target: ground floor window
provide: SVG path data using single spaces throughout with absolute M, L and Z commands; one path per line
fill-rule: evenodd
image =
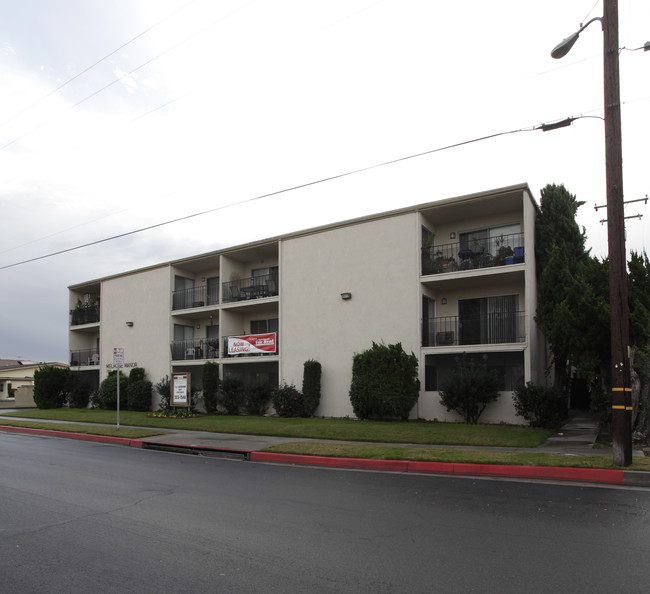
M 224 365 L 223 370 L 223 377 L 234 376 L 241 378 L 244 382 L 264 383 L 274 387 L 278 386 L 279 377 L 278 366 L 278 362 L 272 362 L 268 363 L 253 363 Z
M 473 360 L 477 364 L 482 364 L 495 371 L 500 381 L 500 391 L 511 391 L 524 383 L 524 352 L 518 352 L 489 352 L 462 354 L 426 355 L 425 360 L 425 391 L 438 391 L 453 374 L 460 364 L 464 354 L 469 360 Z

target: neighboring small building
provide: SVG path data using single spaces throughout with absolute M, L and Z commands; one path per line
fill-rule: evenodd
M 534 240 L 537 206 L 526 184 L 404 208 L 211 252 L 70 286 L 70 369 L 81 374 L 96 388 L 112 366 L 114 348 L 124 348 L 125 363 L 142 367 L 154 384 L 167 375 L 191 372 L 192 389 L 201 389 L 203 363 L 218 362 L 221 374 L 301 385 L 304 361 L 314 358 L 322 364 L 322 393 L 317 415 L 329 417 L 354 416 L 349 397 L 353 354 L 372 346 L 372 342 L 401 343 L 406 351 L 415 353 L 419 360 L 421 395 L 411 417 L 454 421 L 460 418 L 442 407 L 438 390 L 462 353 L 471 353 L 499 373 L 503 396 L 486 409 L 483 422 L 518 422 L 511 397 L 517 383 L 529 381 L 543 383 L 547 361 L 544 341 L 534 321 L 537 299 Z
M 67 365 L 59 363 L 38 363 L 33 361 L 23 360 L 12 360 L 0 359 L 0 408 L 13 408 L 34 407 L 33 399 L 31 400 L 22 398 L 18 400 L 16 398 L 19 389 L 26 388 L 33 388 L 34 378 L 34 373 L 40 366 L 47 365 L 68 368 Z M 23 393 L 27 393 L 25 389 Z

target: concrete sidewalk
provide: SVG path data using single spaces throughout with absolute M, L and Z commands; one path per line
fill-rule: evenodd
M 158 449 L 198 455 L 220 456 L 262 462 L 406 472 L 423 472 L 445 474 L 564 480 L 650 487 L 650 473 L 620 470 L 591 469 L 456 463 L 417 462 L 276 454 L 259 451 L 269 446 L 290 442 L 307 442 L 324 441 L 303 438 L 248 435 L 161 429 L 162 434 L 142 439 L 133 439 L 7 427 L 0 427 L 3 430 L 66 437 L 152 449 Z M 598 433 L 597 424 L 588 411 L 572 411 L 570 418 L 564 426 L 537 448 L 489 448 L 494 450 L 520 452 L 541 452 L 567 456 L 612 455 L 611 449 L 593 449 Z M 358 442 L 339 442 L 346 443 L 403 447 L 458 449 L 482 449 L 475 446 L 448 446 L 413 444 L 394 444 Z M 30 421 L 29 414 L 20 419 Z M 635 455 L 643 456 L 643 452 L 635 451 Z

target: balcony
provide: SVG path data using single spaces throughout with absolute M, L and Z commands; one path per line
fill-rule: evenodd
M 88 324 L 100 322 L 100 310 L 98 304 L 90 305 L 91 304 L 86 304 L 77 307 L 71 311 L 71 326 L 83 325 Z
M 453 316 L 433 318 L 424 322 L 422 330 L 422 347 L 440 347 L 466 345 L 484 345 L 525 342 L 525 312 L 517 311 L 515 312 L 504 312 L 475 316 Z
M 428 275 L 459 271 L 472 270 L 521 263 L 525 261 L 524 244 L 524 233 L 518 233 L 471 242 L 472 245 L 461 242 L 445 244 L 422 248 L 422 275 Z
M 192 339 L 188 340 L 172 341 L 170 345 L 172 360 L 176 361 L 191 360 L 200 360 L 215 359 L 219 357 L 219 341 L 215 338 L 201 338 L 199 339 Z
M 258 276 L 235 280 L 223 283 L 223 303 L 278 296 L 278 278 L 277 274 L 268 274 Z
M 218 285 L 214 287 L 208 287 L 204 285 L 202 286 L 178 290 L 172 292 L 172 310 L 178 310 L 202 307 L 209 305 L 218 305 L 219 301 L 219 292 Z
M 99 366 L 100 362 L 99 353 L 98 349 L 83 349 L 77 350 L 70 351 L 70 367 L 85 366 Z

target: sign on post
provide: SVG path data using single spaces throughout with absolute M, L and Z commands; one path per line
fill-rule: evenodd
M 113 366 L 118 369 L 124 366 L 124 348 L 113 348 Z
M 119 430 L 120 428 L 120 369 L 124 364 L 124 349 L 117 347 L 113 349 L 113 364 L 117 371 L 117 414 L 117 424 L 116 429 Z
M 186 373 L 182 374 L 174 374 L 172 377 L 171 399 L 170 406 L 175 407 L 190 407 L 190 401 L 191 379 L 191 373 Z

